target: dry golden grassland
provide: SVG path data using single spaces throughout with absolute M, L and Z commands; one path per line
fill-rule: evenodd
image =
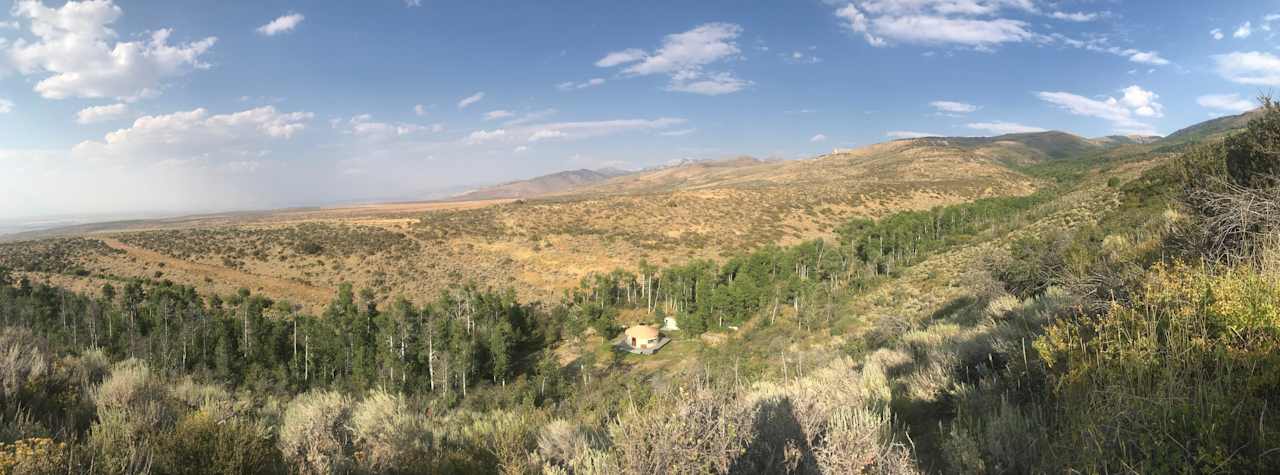
M 97 286 L 102 276 L 165 278 L 209 292 L 230 293 L 241 287 L 317 309 L 329 300 L 341 281 L 373 289 L 383 296 L 403 294 L 415 300 L 427 300 L 452 285 L 474 282 L 482 286 L 513 287 L 526 299 L 551 299 L 590 273 L 634 267 L 643 259 L 655 264 L 675 263 L 695 258 L 716 258 L 772 244 L 785 245 L 830 235 L 833 228 L 853 217 L 877 217 L 904 210 L 924 209 L 986 197 L 1030 194 L 1040 183 L 1003 165 L 1011 155 L 1028 154 L 1020 144 L 995 143 L 981 147 L 959 147 L 935 142 L 897 141 L 810 160 L 775 162 L 744 160 L 695 164 L 628 175 L 566 193 L 537 199 L 436 203 L 407 203 L 208 216 L 129 225 L 125 230 L 98 230 L 84 239 L 97 250 L 72 256 L 68 269 L 42 269 L 35 277 L 77 287 Z M 0 265 L 30 270 L 14 256 L 42 252 L 38 243 L 16 243 L 0 248 Z M 88 275 L 67 275 L 70 268 L 83 269 Z

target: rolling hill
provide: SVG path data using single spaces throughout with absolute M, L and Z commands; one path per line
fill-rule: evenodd
M 529 179 L 510 182 L 466 192 L 450 198 L 455 201 L 470 201 L 496 199 L 528 198 L 551 194 L 567 192 L 580 187 L 604 181 L 614 177 L 625 175 L 632 172 L 615 169 L 603 169 L 597 170 L 579 169 L 550 174 Z
M 497 186 L 465 195 L 471 201 L 380 205 L 209 216 L 148 223 L 80 228 L 89 242 L 60 247 L 77 251 L 57 256 L 59 266 L 32 267 L 31 263 L 49 261 L 49 247 L 25 242 L 0 246 L 0 264 L 28 271 L 35 278 L 86 287 L 100 286 L 101 278 L 144 277 L 169 279 L 208 291 L 229 293 L 240 287 L 269 290 L 274 294 L 317 308 L 327 302 L 327 293 L 344 281 L 373 289 L 381 296 L 430 296 L 465 281 L 492 287 L 511 287 L 528 298 L 546 298 L 578 283 L 584 276 L 642 262 L 668 264 L 700 258 L 717 259 L 771 245 L 783 245 L 832 236 L 832 229 L 854 217 L 878 218 L 903 210 L 918 210 L 987 197 L 1028 195 L 1048 183 L 1025 172 L 1025 167 L 1127 147 L 1144 150 L 1152 145 L 1096 141 L 1058 131 L 986 137 L 938 137 L 898 140 L 803 160 L 767 161 L 746 157 L 715 161 L 699 161 L 623 174 L 606 171 L 575 170 Z

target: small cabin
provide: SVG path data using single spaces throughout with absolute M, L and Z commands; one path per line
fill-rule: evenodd
M 648 349 L 654 347 L 658 342 L 660 338 L 660 334 L 659 330 L 651 326 L 645 325 L 638 325 L 630 328 L 625 331 L 626 343 L 633 348 L 638 349 Z
M 653 326 L 645 325 L 637 325 L 626 329 L 617 345 L 621 349 L 632 353 L 650 355 L 663 347 L 670 339 L 662 335 L 658 329 Z

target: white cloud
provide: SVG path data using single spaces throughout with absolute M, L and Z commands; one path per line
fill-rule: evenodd
M 822 142 L 827 140 L 827 136 L 823 134 L 819 133 L 810 138 L 809 142 L 813 143 Z
M 1221 77 L 1235 83 L 1250 85 L 1267 86 L 1280 86 L 1280 58 L 1267 52 L 1235 52 L 1223 55 L 1216 55 L 1212 57 L 1216 63 L 1217 71 Z
M 1056 11 L 1049 15 L 1053 18 L 1066 21 L 1079 22 L 1088 22 L 1096 20 L 1100 15 L 1097 13 L 1075 12 L 1068 12 Z
M 1146 52 L 1140 51 L 1134 51 L 1128 54 L 1129 60 L 1132 62 L 1155 65 L 1166 65 L 1170 62 L 1154 51 L 1150 51 Z
M 457 106 L 459 109 L 463 109 L 480 101 L 485 97 L 485 92 L 478 92 L 474 94 L 463 99 L 458 102 Z
M 1085 49 L 1091 51 L 1105 53 L 1123 57 L 1132 62 L 1153 65 L 1166 65 L 1171 63 L 1156 51 L 1144 51 L 1133 48 L 1124 48 L 1110 45 L 1106 37 L 1095 37 L 1084 40 L 1073 39 L 1060 33 L 1053 33 L 1041 38 L 1047 41 L 1058 41 L 1068 46 Z
M 277 18 L 266 24 L 259 27 L 256 31 L 260 34 L 267 36 L 274 36 L 278 34 L 292 31 L 306 18 L 302 14 L 292 12 Z
M 1225 37 L 1221 29 L 1217 28 L 1210 30 L 1210 35 L 1216 40 L 1221 40 Z
M 1032 40 L 1037 37 L 1027 22 L 996 16 L 1006 10 L 1035 11 L 1034 5 L 1028 0 L 1003 1 L 957 0 L 862 0 L 845 4 L 834 13 L 850 31 L 862 34 L 866 41 L 873 46 L 886 46 L 891 42 L 933 45 L 953 44 L 986 50 L 1003 43 L 1013 43 Z
M 697 128 L 687 128 L 689 129 L 684 129 L 662 132 L 658 135 L 664 136 L 673 137 L 683 136 L 691 134 L 697 131 Z
M 603 78 L 593 78 L 586 81 L 578 83 L 572 82 L 565 82 L 557 85 L 557 89 L 564 91 L 569 91 L 599 86 L 605 84 L 606 80 Z
M 443 124 L 436 124 L 429 126 L 407 123 L 391 123 L 374 121 L 370 114 L 362 114 L 352 117 L 347 123 L 344 133 L 352 135 L 371 141 L 383 141 L 415 134 L 429 132 L 443 132 Z
M 78 158 L 97 160 L 117 160 L 133 162 L 176 162 L 225 156 L 241 156 L 244 152 L 261 150 L 271 141 L 290 139 L 305 128 L 305 124 L 313 118 L 312 114 L 305 112 L 282 113 L 269 106 L 228 114 L 212 115 L 204 108 L 164 115 L 140 117 L 130 127 L 107 133 L 103 141 L 84 141 L 72 148 L 72 155 Z
M 674 81 L 667 86 L 666 90 L 678 92 L 685 92 L 706 95 L 721 95 L 739 91 L 751 85 L 749 81 L 734 77 L 729 73 L 714 73 L 690 80 L 680 80 Z
M 426 107 L 422 104 L 418 104 L 414 106 L 413 110 L 415 114 L 420 117 L 427 115 Z
M 729 72 L 705 71 L 706 66 L 737 58 L 741 52 L 736 42 L 742 31 L 740 26 L 727 23 L 707 23 L 685 32 L 668 35 L 663 39 L 663 46 L 651 53 L 635 48 L 610 53 L 594 64 L 599 67 L 611 67 L 628 65 L 621 73 L 630 76 L 665 75 L 671 79 L 665 90 L 708 95 L 726 94 L 739 91 L 751 85 L 750 81 L 738 78 Z
M 673 118 L 649 119 L 625 119 L 600 121 L 564 122 L 519 126 L 493 130 L 478 130 L 470 134 L 463 142 L 468 145 L 476 145 L 494 142 L 527 143 L 551 140 L 578 140 L 636 131 L 662 131 L 685 123 L 685 119 Z
M 950 101 L 933 101 L 928 104 L 941 112 L 957 114 L 961 114 L 973 112 L 979 109 L 980 107 L 967 103 Z
M 76 122 L 80 124 L 89 124 L 121 119 L 129 113 L 128 106 L 122 102 L 110 105 L 89 107 L 78 112 L 76 116 Z
M 567 137 L 567 134 L 560 130 L 546 129 L 536 131 L 528 138 L 529 142 L 537 142 L 542 140 L 557 139 Z
M 505 110 L 496 110 L 485 113 L 484 118 L 486 120 L 493 120 L 507 118 L 512 117 L 515 115 L 513 112 Z
M 422 0 L 404 0 L 404 3 L 406 7 L 421 7 L 422 5 Z
M 525 152 L 529 150 L 528 146 L 527 146 L 522 145 L 518 146 L 513 149 L 513 153 L 521 153 Z
M 1122 90 L 1123 94 L 1120 99 L 1109 97 L 1104 100 L 1097 100 L 1065 92 L 1038 92 L 1037 97 L 1076 115 L 1095 117 L 1111 122 L 1117 131 L 1128 134 L 1133 133 L 1148 135 L 1155 135 L 1154 127 L 1135 118 L 1135 116 L 1157 118 L 1162 116 L 1163 106 L 1156 101 L 1158 95 L 1134 85 Z
M 1204 95 L 1197 98 L 1197 103 L 1203 107 L 1220 111 L 1235 113 L 1242 113 L 1253 109 L 1258 106 L 1252 101 L 1245 99 L 1238 95 L 1239 94 L 1214 94 Z
M 784 57 L 788 62 L 799 64 L 814 64 L 821 63 L 823 59 L 813 54 L 800 51 L 793 51 L 791 54 Z
M 15 107 L 15 105 L 11 100 L 0 98 L 0 114 L 7 114 L 13 111 Z
M 155 95 L 165 79 L 211 67 L 200 59 L 216 42 L 216 37 L 209 37 L 195 42 L 175 45 L 168 43 L 173 30 L 163 29 L 152 31 L 145 41 L 115 42 L 116 32 L 109 27 L 123 15 L 123 10 L 108 0 L 88 2 L 69 2 L 56 9 L 47 7 L 37 0 L 21 0 L 14 5 L 12 15 L 30 23 L 29 27 L 36 40 L 17 39 L 7 53 L 20 74 L 31 76 L 49 75 L 36 83 L 35 90 L 43 97 L 51 99 L 74 97 L 97 98 L 107 97 L 134 98 Z
M 1163 105 L 1155 101 L 1159 96 L 1153 92 L 1145 90 L 1135 84 L 1122 89 L 1123 95 L 1121 99 L 1122 103 L 1133 111 L 1134 114 L 1143 117 L 1152 117 L 1156 118 L 1163 117 Z
M 641 60 L 649 56 L 645 51 L 635 48 L 631 48 L 624 50 L 610 53 L 595 63 L 596 67 L 608 68 Z
M 492 131 L 484 130 L 477 130 L 468 135 L 467 140 L 468 143 L 479 144 L 500 139 L 508 135 L 504 129 L 497 129 Z
M 1252 33 L 1251 22 L 1247 21 L 1240 25 L 1234 32 L 1232 36 L 1235 38 L 1240 39 L 1248 38 Z
M 938 137 L 943 135 L 941 134 L 931 133 L 927 132 L 907 131 L 890 131 L 886 132 L 886 136 L 891 138 L 898 139 L 932 137 Z
M 1047 129 L 1015 123 L 1002 121 L 996 121 L 992 122 L 986 122 L 970 123 L 965 126 L 971 129 L 985 131 L 997 135 L 1024 133 L 1043 132 Z

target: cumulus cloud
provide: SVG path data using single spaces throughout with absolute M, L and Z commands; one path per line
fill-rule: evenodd
M 427 111 L 426 107 L 422 104 L 418 104 L 413 107 L 414 114 L 420 117 L 427 115 Z
M 967 128 L 988 132 L 997 135 L 1024 133 L 1043 132 L 1047 130 L 1039 127 L 1029 126 L 1017 123 L 1001 121 L 995 121 L 993 122 L 984 122 L 970 123 L 966 125 Z
M 312 115 L 305 112 L 280 112 L 269 106 L 224 114 L 213 114 L 203 109 L 137 118 L 131 125 L 106 134 L 101 139 L 84 141 L 67 150 L 0 150 L 0 168 L 13 172 L 0 174 L 0 189 L 5 190 L 6 200 L 0 200 L 0 216 L 28 216 L 52 213 L 91 214 L 147 211 L 168 213 L 219 210 L 296 204 L 298 199 L 324 200 L 322 190 L 330 194 L 339 181 L 319 181 L 315 162 L 307 160 L 283 167 L 282 161 L 269 158 L 276 147 L 292 147 Z
M 1242 98 L 1239 94 L 1212 94 L 1199 96 L 1196 101 L 1200 106 L 1217 111 L 1236 113 L 1242 113 L 1253 109 L 1257 106 L 1254 101 Z
M 508 118 L 513 117 L 515 113 L 505 110 L 496 110 L 485 113 L 484 118 L 486 120 L 492 120 Z
M 1252 33 L 1252 27 L 1251 22 L 1247 21 L 1240 25 L 1234 32 L 1232 36 L 1235 38 L 1240 39 L 1248 38 Z
M 1121 98 L 1108 97 L 1104 100 L 1098 100 L 1065 92 L 1038 92 L 1037 97 L 1073 114 L 1099 118 L 1111 122 L 1118 132 L 1129 134 L 1155 135 L 1154 127 L 1137 119 L 1136 117 L 1158 118 L 1163 116 L 1163 107 L 1157 100 L 1159 95 L 1135 85 L 1123 89 Z
M 833 12 L 847 29 L 862 36 L 871 46 L 887 46 L 893 43 L 936 45 L 955 45 L 987 50 L 999 44 L 1029 41 L 1037 37 L 1027 22 L 1001 16 L 1006 11 L 1035 12 L 1035 6 L 1028 0 L 861 0 L 844 4 Z
M 173 30 L 163 29 L 152 31 L 145 41 L 115 41 L 117 34 L 110 26 L 123 16 L 123 10 L 109 0 L 79 2 L 71 1 L 56 9 L 47 7 L 41 1 L 21 0 L 14 5 L 12 15 L 27 23 L 36 40 L 17 39 L 9 49 L 9 58 L 20 73 L 27 76 L 44 76 L 33 88 L 44 98 L 61 99 L 70 97 L 101 98 L 105 97 L 134 98 L 157 94 L 164 80 L 211 67 L 200 58 L 216 44 L 216 37 L 176 45 L 168 43 Z
M 11 100 L 0 98 L 0 114 L 7 114 L 11 112 L 15 109 L 15 104 Z
M 1263 86 L 1280 86 L 1280 58 L 1266 52 L 1234 52 L 1227 54 L 1213 56 L 1218 74 L 1229 81 L 1241 84 Z
M 979 109 L 979 107 L 968 103 L 951 101 L 933 101 L 928 104 L 941 113 L 962 114 L 973 112 Z
M 292 12 L 277 18 L 266 24 L 259 27 L 256 31 L 260 34 L 267 36 L 271 36 L 292 31 L 305 19 L 304 15 Z
M 827 140 L 827 136 L 823 134 L 819 133 L 811 137 L 809 141 L 813 143 L 822 142 Z
M 1216 40 L 1222 40 L 1224 37 L 1222 30 L 1218 28 L 1210 30 L 1210 36 Z
M 931 133 L 927 132 L 907 131 L 890 131 L 886 132 L 886 136 L 895 139 L 919 138 L 928 137 L 938 137 L 943 135 L 941 134 Z
M 129 114 L 129 110 L 127 105 L 123 103 L 118 103 L 109 105 L 89 107 L 79 111 L 76 116 L 76 122 L 80 124 L 89 124 L 121 119 Z
M 741 51 L 736 41 L 743 31 L 737 24 L 723 23 L 707 23 L 685 32 L 668 35 L 664 38 L 662 46 L 653 52 L 633 48 L 610 53 L 596 62 L 596 66 L 604 68 L 626 66 L 621 73 L 626 76 L 664 75 L 670 77 L 666 90 L 707 95 L 718 95 L 736 92 L 750 86 L 752 82 L 735 77 L 731 72 L 705 70 L 708 66 L 740 57 Z
M 474 94 L 463 99 L 459 101 L 457 105 L 458 109 L 464 109 L 482 100 L 485 96 L 485 92 L 478 92 Z
M 1122 89 L 1122 94 L 1121 103 L 1132 110 L 1134 114 L 1143 117 L 1152 117 L 1156 118 L 1163 117 L 1163 105 L 1155 101 L 1159 96 L 1153 92 L 1145 90 L 1135 84 L 1130 86 Z
M 556 88 L 564 92 L 598 86 L 605 84 L 606 80 L 603 78 L 593 78 L 586 81 L 576 83 L 571 81 L 558 84 Z
M 304 129 L 314 115 L 307 112 L 282 113 L 269 106 L 234 113 L 213 115 L 203 108 L 164 115 L 146 116 L 136 119 L 131 127 L 108 133 L 102 141 L 84 141 L 72 148 L 73 157 L 95 160 L 150 161 L 180 161 L 229 155 L 236 156 L 246 151 L 256 151 L 264 148 L 272 141 L 289 139 Z

